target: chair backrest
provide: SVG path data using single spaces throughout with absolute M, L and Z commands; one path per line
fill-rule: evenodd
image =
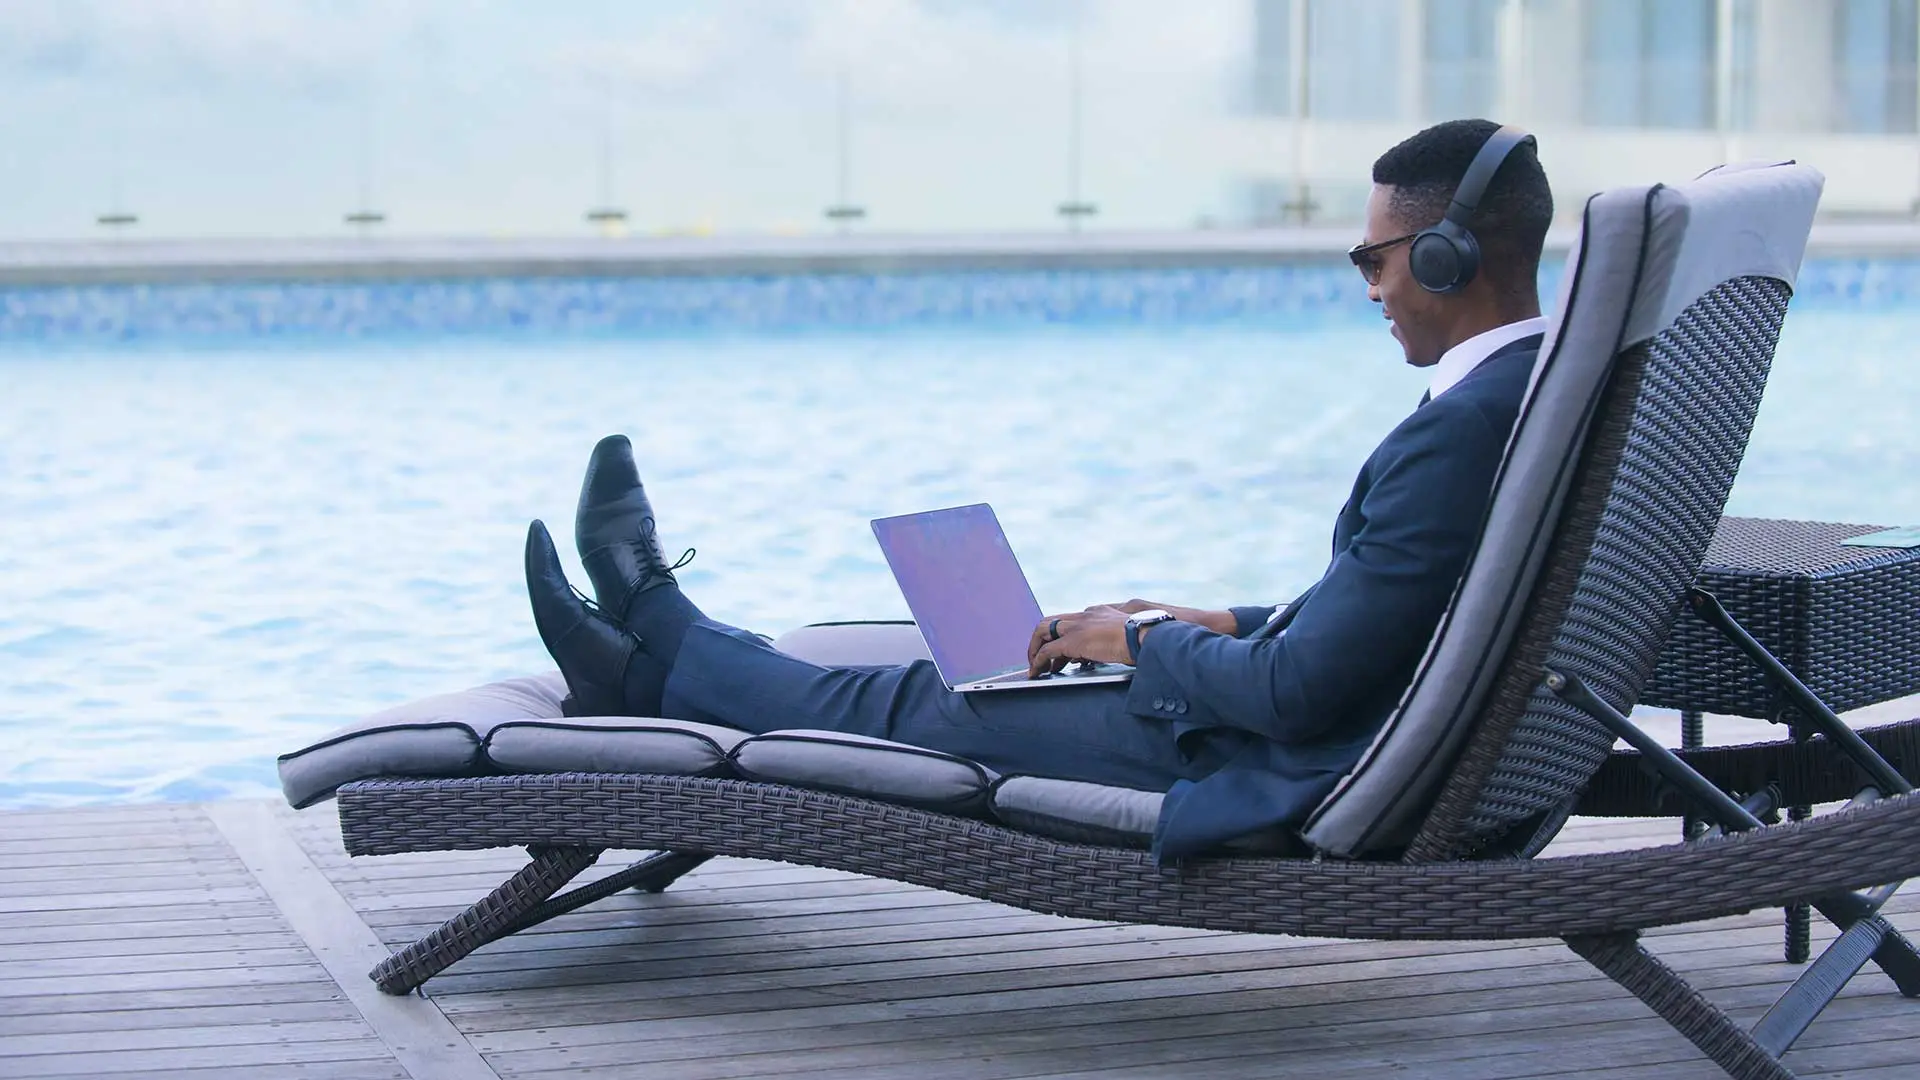
M 1409 860 L 1444 859 L 1534 850 L 1559 824 L 1614 742 L 1604 728 L 1544 690 L 1541 670 L 1549 664 L 1577 673 L 1614 707 L 1630 708 L 1650 674 L 1719 518 L 1746 443 L 1823 184 L 1816 169 L 1791 164 L 1720 169 L 1687 184 L 1611 190 L 1589 199 L 1533 380 L 1494 488 L 1482 537 L 1413 682 L 1365 757 L 1302 829 L 1307 842 L 1331 855 L 1356 856 L 1402 849 Z

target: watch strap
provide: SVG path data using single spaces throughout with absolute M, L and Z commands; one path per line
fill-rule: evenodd
M 1156 625 L 1166 622 L 1174 621 L 1174 615 L 1163 612 L 1158 617 L 1141 622 L 1130 617 L 1125 624 L 1125 640 L 1130 663 L 1137 665 L 1140 646 L 1140 632 L 1143 627 Z

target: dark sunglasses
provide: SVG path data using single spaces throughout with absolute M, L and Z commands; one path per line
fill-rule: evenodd
M 1395 246 L 1410 241 L 1420 234 L 1416 232 L 1370 244 L 1357 245 L 1348 250 L 1348 257 L 1370 286 L 1378 286 L 1383 270 L 1382 260 L 1378 257 L 1378 253 Z

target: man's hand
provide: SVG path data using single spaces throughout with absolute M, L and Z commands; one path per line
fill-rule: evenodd
M 1097 606 L 1080 613 L 1045 618 L 1036 627 L 1029 644 L 1029 677 L 1058 674 L 1070 663 L 1082 661 L 1130 664 L 1125 635 L 1125 625 L 1129 613 L 1113 606 Z
M 1238 628 L 1237 620 L 1231 611 L 1200 609 L 1147 601 L 1135 598 L 1118 604 L 1102 605 L 1086 609 L 1090 612 L 1102 607 L 1110 607 L 1126 614 L 1132 614 L 1147 610 L 1156 609 L 1167 611 L 1179 621 L 1197 624 L 1215 632 L 1230 635 L 1234 634 Z

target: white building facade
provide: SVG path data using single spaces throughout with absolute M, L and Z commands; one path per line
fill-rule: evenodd
M 1920 48 L 1920 0 L 1254 0 L 1251 102 L 1263 158 L 1243 179 L 1243 210 L 1253 224 L 1357 218 L 1371 159 L 1396 138 L 1428 122 L 1479 115 L 1536 131 L 1562 210 L 1573 212 L 1587 193 L 1612 185 L 1685 178 L 1720 162 L 1755 157 L 1794 157 L 1819 165 L 1829 176 L 1822 211 L 1831 216 L 1911 216 L 1920 192 L 1920 84 L 1915 76 Z

